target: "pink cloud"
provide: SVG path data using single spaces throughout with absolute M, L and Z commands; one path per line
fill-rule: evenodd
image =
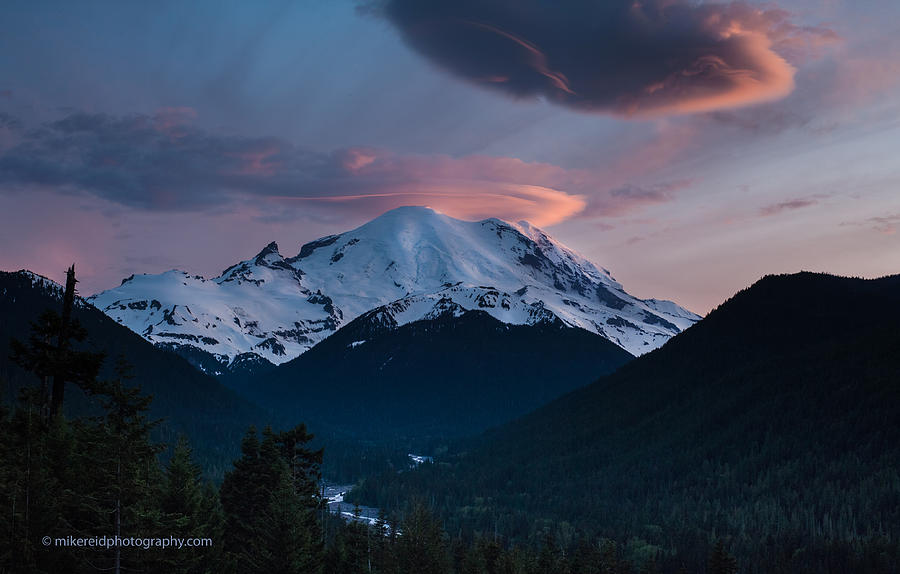
M 873 230 L 885 235 L 893 235 L 897 233 L 898 227 L 900 227 L 900 213 L 894 213 L 885 215 L 871 217 L 861 222 L 855 223 L 845 223 L 841 225 L 861 225 L 870 227 Z
M 570 218 L 584 209 L 586 202 L 582 197 L 551 188 L 531 185 L 485 182 L 460 181 L 456 183 L 420 184 L 396 187 L 390 191 L 354 195 L 319 197 L 280 197 L 271 199 L 287 203 L 342 204 L 354 211 L 359 211 L 371 216 L 393 208 L 408 205 L 424 205 L 460 219 L 477 220 L 494 217 L 511 221 L 526 220 L 538 226 L 549 226 Z
M 376 152 L 368 152 L 362 149 L 351 149 L 346 152 L 343 164 L 344 168 L 352 172 L 356 172 L 367 166 L 372 164 L 377 158 Z

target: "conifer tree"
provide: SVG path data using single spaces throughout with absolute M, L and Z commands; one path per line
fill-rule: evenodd
M 11 340 L 12 360 L 22 368 L 35 374 L 41 381 L 41 392 L 34 399 L 43 417 L 59 415 L 63 407 L 66 382 L 71 382 L 91 394 L 103 360 L 103 354 L 73 348 L 73 343 L 85 341 L 87 333 L 72 316 L 75 294 L 74 264 L 67 272 L 67 282 L 64 294 L 62 315 L 50 310 L 44 311 L 37 323 L 33 323 L 29 341 L 25 344 L 15 339 Z
M 279 434 L 266 427 L 261 441 L 252 427 L 242 441 L 242 456 L 234 464 L 234 469 L 227 474 L 220 490 L 220 496 L 225 517 L 224 543 L 227 550 L 226 562 L 232 571 L 251 573 L 276 571 L 314 573 L 321 567 L 322 550 L 321 533 L 315 516 L 320 504 L 317 485 L 321 451 L 308 451 L 305 443 L 312 438 L 302 426 Z
M 443 530 L 439 522 L 434 517 L 425 504 L 420 501 L 413 503 L 410 511 L 405 515 L 400 527 L 402 533 L 397 540 L 397 553 L 399 572 L 417 572 L 423 574 L 443 574 L 449 571 L 449 556 Z
M 708 574 L 736 574 L 738 570 L 736 559 L 728 553 L 723 542 L 720 538 L 716 543 L 709 557 L 707 570 Z
M 162 530 L 165 535 L 183 538 L 210 538 L 213 542 L 213 547 L 166 552 L 162 554 L 159 566 L 161 570 L 189 574 L 211 572 L 218 562 L 218 550 L 221 546 L 221 532 L 223 519 L 217 494 L 211 484 L 202 482 L 200 467 L 192 460 L 192 450 L 185 436 L 180 436 L 175 446 L 172 457 L 164 472 L 159 504 L 161 514 Z
M 159 532 L 161 517 L 156 504 L 158 498 L 157 487 L 162 480 L 156 456 L 163 448 L 151 442 L 150 432 L 161 421 L 149 419 L 147 415 L 153 397 L 141 395 L 140 388 L 127 386 L 126 381 L 131 379 L 131 367 L 121 358 L 115 366 L 115 377 L 111 380 L 98 383 L 94 389 L 105 412 L 102 416 L 92 418 L 92 426 L 81 423 L 83 440 L 78 453 L 89 483 L 92 490 L 81 497 L 94 516 L 88 515 L 89 524 L 84 528 L 97 535 L 134 536 L 150 536 Z M 144 550 L 130 550 L 117 547 L 111 551 L 111 569 L 118 574 L 123 568 L 123 562 L 131 555 L 135 562 L 151 559 L 151 554 Z

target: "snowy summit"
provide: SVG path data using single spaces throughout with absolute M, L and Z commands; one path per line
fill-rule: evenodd
M 124 280 L 120 286 L 89 297 L 89 301 L 114 319 L 156 344 L 191 346 L 212 354 L 226 367 L 237 358 L 260 357 L 277 364 L 293 359 L 363 313 L 391 327 L 443 314 L 457 314 L 477 308 L 508 324 L 529 324 L 555 320 L 602 335 L 636 356 L 652 350 L 697 321 L 700 317 L 668 301 L 638 299 L 628 294 L 609 274 L 527 222 L 510 223 L 495 219 L 472 222 L 459 220 L 423 207 L 402 207 L 390 211 L 352 231 L 315 240 L 302 246 L 296 255 L 285 259 L 273 241 L 254 257 L 231 266 L 213 280 L 175 270 L 156 275 L 135 275 Z

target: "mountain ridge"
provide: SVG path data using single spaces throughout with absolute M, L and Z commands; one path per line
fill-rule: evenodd
M 508 324 L 528 324 L 551 313 L 570 326 L 598 333 L 635 356 L 657 347 L 698 320 L 698 316 L 670 302 L 653 299 L 642 300 L 629 295 L 607 270 L 598 267 L 526 221 L 514 225 L 494 218 L 475 222 L 458 220 L 423 207 L 402 207 L 387 212 L 356 229 L 304 243 L 296 256 L 285 258 L 274 241 L 251 258 L 230 266 L 213 280 L 174 269 L 157 275 L 132 275 L 118 287 L 90 296 L 89 301 L 113 318 L 154 343 L 176 348 L 187 345 L 209 354 L 226 370 L 237 358 L 250 352 L 277 365 L 295 358 L 361 314 L 384 306 L 389 313 L 402 309 L 394 318 L 401 324 L 438 313 L 451 302 L 463 309 L 483 309 Z

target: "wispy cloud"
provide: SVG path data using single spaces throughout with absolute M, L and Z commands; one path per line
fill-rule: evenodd
M 858 222 L 845 222 L 841 225 L 849 225 L 870 227 L 873 230 L 886 235 L 892 235 L 896 234 L 900 225 L 900 213 L 887 214 L 889 215 L 874 216 Z
M 625 184 L 602 193 L 598 193 L 591 196 L 587 206 L 580 216 L 584 217 L 601 216 L 611 217 L 625 215 L 643 207 L 673 201 L 678 191 L 690 188 L 692 180 L 677 180 L 646 185 Z
M 759 209 L 758 213 L 760 216 L 767 217 L 777 215 L 787 211 L 791 211 L 810 207 L 818 204 L 819 200 L 815 198 L 797 198 L 765 206 Z

